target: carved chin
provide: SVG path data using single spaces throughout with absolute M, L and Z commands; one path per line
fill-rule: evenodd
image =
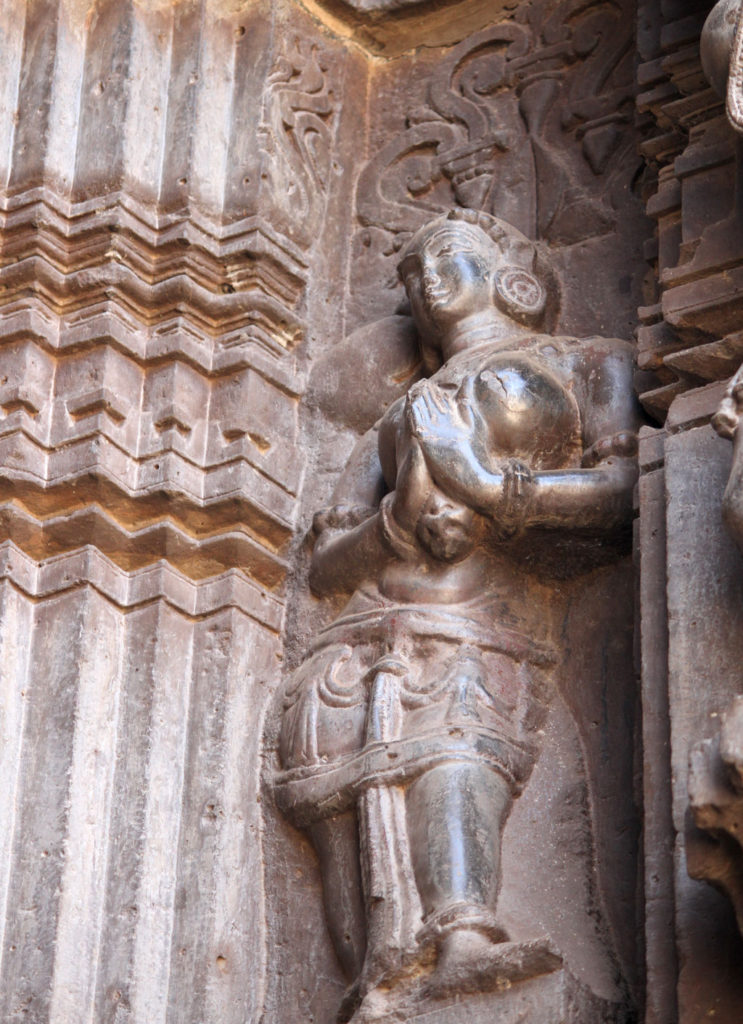
M 430 316 L 434 316 L 443 310 L 447 309 L 451 302 L 451 297 L 448 293 L 438 292 L 426 296 L 426 304 L 427 310 Z

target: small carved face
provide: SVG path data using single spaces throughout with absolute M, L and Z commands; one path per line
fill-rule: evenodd
M 415 320 L 424 333 L 434 333 L 469 315 L 492 306 L 492 264 L 494 252 L 480 229 L 464 223 L 452 223 L 441 227 L 423 239 L 420 247 L 408 253 L 401 264 L 400 270 L 410 301 Z
M 454 563 L 461 561 L 471 553 L 475 545 L 475 514 L 471 509 L 451 500 L 435 488 L 429 496 L 420 516 L 416 532 L 423 546 L 439 561 Z

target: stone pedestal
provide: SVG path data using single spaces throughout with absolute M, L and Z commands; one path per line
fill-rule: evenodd
M 461 995 L 445 1000 L 424 1000 L 418 1003 L 399 1004 L 386 1016 L 374 1018 L 375 1024 L 449 1024 L 566 1024 L 629 1024 L 631 1017 L 625 1008 L 599 998 L 578 982 L 567 968 L 560 968 L 553 973 L 515 983 L 502 990 L 478 995 Z

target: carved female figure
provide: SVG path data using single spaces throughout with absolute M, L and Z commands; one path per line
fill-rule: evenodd
M 335 492 L 335 507 L 318 515 L 310 585 L 317 594 L 345 592 L 352 596 L 340 616 L 318 635 L 307 658 L 289 681 L 285 695 L 277 797 L 286 814 L 309 831 L 322 863 L 328 923 L 341 961 L 353 980 L 340 1019 L 369 1020 L 382 1013 L 397 989 L 416 982 L 428 996 L 482 990 L 554 969 L 561 959 L 547 939 L 512 944 L 497 916 L 501 838 L 506 820 L 539 755 L 540 730 L 550 702 L 550 669 L 558 656 L 529 613 L 529 583 L 559 539 L 569 560 L 571 541 L 620 531 L 631 513 L 636 423 L 629 347 L 612 340 L 559 338 L 536 331 L 549 303 L 548 280 L 535 245 L 503 221 L 468 211 L 454 211 L 419 230 L 403 251 L 400 265 L 430 375 L 390 408 L 358 446 Z

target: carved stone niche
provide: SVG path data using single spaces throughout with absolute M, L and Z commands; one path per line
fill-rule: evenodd
M 687 837 L 686 851 L 688 871 L 692 877 L 708 881 L 726 894 L 733 904 L 738 925 L 743 934 L 743 693 L 736 695 L 721 716 L 719 733 L 693 746 L 690 754 L 689 789 L 691 816 L 696 827 Z M 726 524 L 739 549 L 743 552 L 743 435 L 740 431 L 740 420 L 743 407 L 743 367 L 732 378 L 712 423 L 718 434 L 733 441 L 733 461 L 723 500 L 722 510 Z
M 432 1024 L 461 1020 L 507 1024 L 609 1024 L 634 1018 L 630 990 L 633 888 L 631 766 L 622 760 L 631 746 L 630 576 L 619 570 L 631 517 L 638 418 L 631 385 L 632 349 L 619 339 L 562 337 L 550 332 L 555 289 L 545 251 L 495 216 L 458 209 L 421 227 L 402 250 L 399 267 L 414 317 L 383 320 L 378 327 L 379 360 L 388 382 L 380 391 L 379 420 L 360 437 L 328 507 L 315 515 L 310 587 L 330 607 L 302 662 L 285 679 L 269 785 L 280 811 L 309 837 L 319 862 L 329 935 L 348 981 L 336 1015 L 339 1022 L 422 1020 Z M 352 403 L 368 367 L 352 363 L 353 340 L 373 350 L 374 327 L 353 334 L 333 357 L 342 366 L 340 405 Z M 389 383 L 395 358 L 408 368 L 395 396 Z M 316 391 L 314 401 L 334 403 L 331 395 Z M 409 347 L 417 336 L 418 366 Z

